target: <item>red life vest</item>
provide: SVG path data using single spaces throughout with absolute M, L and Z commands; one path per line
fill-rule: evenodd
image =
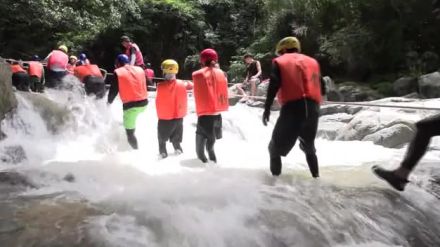
M 205 67 L 193 73 L 192 76 L 194 84 L 194 95 L 196 106 L 196 111 L 198 116 L 209 115 L 214 115 L 219 113 L 223 111 L 227 111 L 229 106 L 228 99 L 228 90 L 227 79 L 225 76 L 223 71 L 219 69 L 210 67 Z
M 82 82 L 84 82 L 84 78 L 88 76 L 93 76 L 103 78 L 102 74 L 98 66 L 94 64 L 88 64 L 84 65 L 76 66 L 74 70 L 74 75 Z
M 40 79 L 41 79 L 43 75 L 44 69 L 43 65 L 40 62 L 32 61 L 30 62 L 29 63 L 29 67 L 28 72 L 30 76 L 35 76 Z
M 68 61 L 69 59 L 67 54 L 63 52 L 58 50 L 53 50 L 55 51 L 52 51 L 50 56 L 49 56 L 47 65 L 48 69 L 53 70 L 65 70 L 67 69 Z
M 131 53 L 130 51 L 132 47 L 134 47 L 136 51 L 135 56 L 136 56 L 134 65 L 138 66 L 142 66 L 144 65 L 143 56 L 138 46 L 134 43 L 130 43 L 130 46 L 126 49 L 125 53 L 131 61 Z
M 312 99 L 318 103 L 322 103 L 319 63 L 314 59 L 305 55 L 297 53 L 287 53 L 275 59 L 274 62 L 277 63 L 280 71 L 281 81 L 281 86 L 278 92 L 277 97 L 281 105 L 283 105 L 288 102 L 305 98 Z
M 153 79 L 155 75 L 154 71 L 153 70 L 148 68 L 149 69 L 146 69 L 144 70 L 145 74 L 148 79 Z
M 10 65 L 10 66 L 12 73 L 13 74 L 22 72 L 27 73 L 26 70 L 25 70 L 18 64 L 14 64 Z
M 118 84 L 120 97 L 123 103 L 133 102 L 140 101 L 147 99 L 147 89 L 145 76 L 144 72 L 140 67 L 128 65 L 122 67 L 115 70 L 115 74 L 117 75 L 118 80 Z
M 162 120 L 169 120 L 182 118 L 186 116 L 187 112 L 187 90 L 192 89 L 192 84 L 184 81 L 178 80 L 173 80 L 169 81 L 158 83 L 157 87 L 156 102 L 156 107 L 158 118 Z

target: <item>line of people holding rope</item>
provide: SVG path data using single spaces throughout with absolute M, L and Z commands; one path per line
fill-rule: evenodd
M 320 106 L 322 102 L 322 82 L 319 64 L 315 59 L 301 53 L 300 41 L 294 37 L 286 37 L 278 42 L 276 49 L 277 56 L 273 61 L 270 76 L 270 80 L 262 119 L 264 126 L 269 122 L 273 102 L 276 97 L 282 107 L 269 144 L 270 170 L 275 177 L 282 173 L 282 157 L 287 155 L 299 139 L 301 149 L 305 154 L 312 177 L 319 178 L 319 164 L 315 146 L 315 140 L 318 126 Z M 170 140 L 176 153 L 182 153 L 183 119 L 187 113 L 187 90 L 193 90 L 198 118 L 196 133 L 196 155 L 204 163 L 210 161 L 217 162 L 217 157 L 214 148 L 215 141 L 222 138 L 222 118 L 221 113 L 228 110 L 228 83 L 226 75 L 218 66 L 218 53 L 212 49 L 205 49 L 200 54 L 200 63 L 202 68 L 192 74 L 193 82 L 176 79 L 179 69 L 178 63 L 171 59 L 165 60 L 161 66 L 164 80 L 157 84 L 156 106 L 158 118 L 158 133 L 159 153 L 162 158 L 169 156 L 165 145 Z M 137 116 L 148 106 L 147 73 L 140 49 L 126 36 L 122 36 L 121 41 L 126 50 L 125 54 L 119 54 L 116 60 L 115 78 L 111 84 L 107 100 L 110 105 L 118 94 L 123 102 L 123 122 L 128 142 L 133 149 L 137 149 L 138 145 L 135 133 Z M 407 153 L 399 168 L 391 171 L 375 165 L 371 170 L 380 178 L 386 181 L 396 190 L 403 191 L 408 182 L 408 176 L 426 152 L 430 139 L 434 136 L 440 135 L 440 115 L 418 121 L 416 135 L 409 145 Z M 27 85 L 34 91 L 41 91 L 44 72 L 42 65 L 35 56 L 28 64 L 28 72 L 16 61 L 11 63 L 14 86 L 20 90 L 28 90 Z M 88 62 L 75 65 L 72 71 L 85 84 L 86 91 L 92 91 L 100 97 L 104 96 L 105 90 L 103 76 L 98 67 Z M 50 87 L 55 86 L 68 72 L 68 62 L 67 47 L 61 46 L 46 57 L 48 72 L 47 76 L 53 84 L 45 85 Z M 255 94 L 255 85 L 261 76 L 261 65 L 250 56 L 245 58 L 249 64 L 246 81 L 250 86 L 251 96 Z M 24 74 L 29 74 L 33 82 L 26 84 L 22 83 Z M 238 86 L 243 92 L 243 84 Z M 99 85 L 96 89 L 93 85 Z

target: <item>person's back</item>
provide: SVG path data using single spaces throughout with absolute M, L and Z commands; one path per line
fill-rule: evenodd
M 214 149 L 215 140 L 222 138 L 222 121 L 221 112 L 227 111 L 229 106 L 228 97 L 228 90 L 227 79 L 223 71 L 215 67 L 218 61 L 218 55 L 216 51 L 212 49 L 205 49 L 200 54 L 200 62 L 203 68 L 193 73 L 192 75 L 194 86 L 194 95 L 196 106 L 196 110 L 198 117 L 196 133 L 196 152 L 199 159 L 204 163 L 209 162 L 205 155 L 205 147 L 208 152 L 209 160 L 217 163 L 217 158 Z
M 28 74 L 26 70 L 17 62 L 13 62 L 10 66 L 10 67 L 12 74 L 12 84 L 17 90 L 22 91 L 29 91 L 30 79 Z
M 32 61 L 29 62 L 29 66 L 28 71 L 30 78 L 30 86 L 32 91 L 37 92 L 43 92 L 44 88 L 44 69 L 43 64 L 39 62 L 40 58 L 36 55 L 32 56 Z
M 56 71 L 66 71 L 67 69 L 69 59 L 67 54 L 62 51 L 58 50 L 53 50 L 50 55 L 48 61 L 47 66 L 49 70 Z
M 146 82 L 144 72 L 139 66 L 126 65 L 122 67 L 115 70 L 115 74 L 117 75 L 119 84 L 118 83 L 120 98 L 125 105 L 127 103 L 141 101 L 147 99 L 147 95 Z
M 69 49 L 64 45 L 60 45 L 57 50 L 53 50 L 48 56 L 45 60 L 47 63 L 47 69 L 48 69 L 46 78 L 46 82 L 45 86 L 51 88 L 56 88 L 62 86 L 62 81 L 64 77 L 68 74 L 67 68 L 69 60 L 67 53 Z

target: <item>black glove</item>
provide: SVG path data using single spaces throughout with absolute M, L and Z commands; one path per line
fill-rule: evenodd
M 263 115 L 262 119 L 264 126 L 267 126 L 267 122 L 269 121 L 270 117 L 270 110 L 265 110 L 263 114 Z

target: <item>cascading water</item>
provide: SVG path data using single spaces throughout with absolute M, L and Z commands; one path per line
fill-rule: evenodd
M 184 122 L 184 154 L 159 161 L 156 132 L 157 122 L 153 97 L 144 114 L 139 117 L 136 133 L 141 150 L 133 151 L 128 146 L 122 124 L 122 107 L 119 101 L 108 107 L 105 100 L 97 100 L 66 91 L 48 90 L 43 96 L 17 93 L 19 104 L 15 117 L 6 121 L 2 127 L 8 138 L 0 143 L 0 151 L 9 146 L 22 146 L 27 158 L 14 165 L 2 163 L 1 169 L 18 172 L 31 181 L 35 188 L 9 192 L 0 196 L 0 220 L 8 222 L 0 225 L 0 246 L 198 246 L 202 247 L 259 246 L 283 247 L 294 246 L 440 246 L 440 213 L 437 209 L 439 200 L 429 193 L 421 182 L 409 186 L 407 192 L 401 194 L 394 192 L 370 173 L 370 167 L 375 164 L 384 164 L 390 167 L 397 165 L 404 153 L 404 149 L 389 149 L 366 142 L 349 142 L 316 140 L 321 167 L 321 179 L 315 180 L 310 177 L 303 154 L 296 147 L 284 161 L 283 175 L 276 179 L 271 177 L 268 168 L 267 146 L 276 116 L 272 115 L 272 125 L 266 128 L 260 123 L 261 110 L 237 104 L 224 114 L 224 138 L 215 144 L 219 164 L 202 165 L 195 157 L 195 127 L 196 119 L 192 99 L 189 113 Z M 427 181 L 431 170 L 440 159 L 437 152 L 431 152 L 424 159 L 415 181 Z

